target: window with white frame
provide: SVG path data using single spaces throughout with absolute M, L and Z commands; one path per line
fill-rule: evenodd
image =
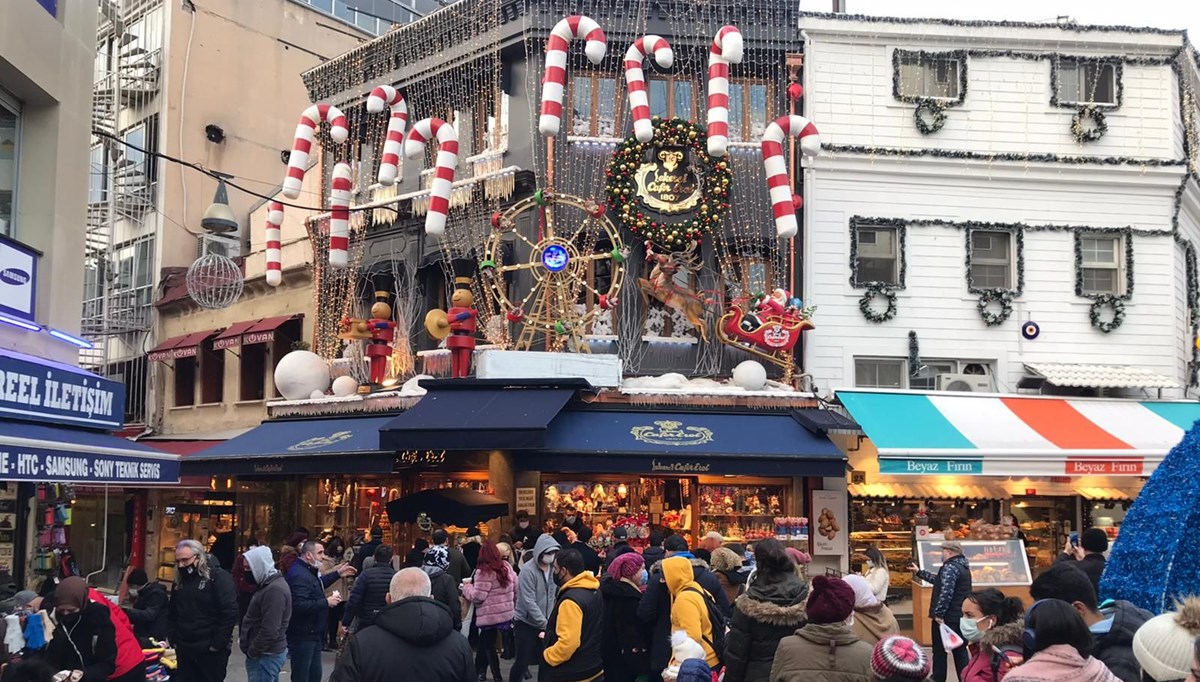
M 855 386 L 859 388 L 905 388 L 905 370 L 906 362 L 902 359 L 876 358 L 855 358 Z
M 1079 246 L 1081 258 L 1080 273 L 1081 294 L 1098 295 L 1106 294 L 1119 296 L 1124 294 L 1123 288 L 1124 278 L 1122 274 L 1125 259 L 1124 248 L 1124 239 L 1119 235 L 1088 233 L 1079 235 Z
M 970 244 L 971 248 L 969 270 L 971 286 L 977 289 L 1013 289 L 1013 233 L 1007 231 L 973 230 L 970 234 Z
M 1085 59 L 1062 58 L 1057 64 L 1056 81 L 1056 98 L 1058 103 L 1064 105 L 1079 105 L 1092 104 L 1117 106 L 1117 63 Z
M 991 363 L 987 361 L 947 359 L 921 359 L 920 365 L 915 372 L 910 371 L 908 360 L 901 358 L 855 358 L 855 387 L 860 388 L 891 388 L 932 391 L 938 390 L 938 379 L 939 375 L 956 374 L 978 376 L 990 376 L 994 374 Z
M 955 100 L 960 99 L 960 71 L 963 65 L 957 53 L 935 53 L 898 51 L 898 95 L 903 98 L 927 98 Z
M 854 280 L 856 285 L 863 285 L 869 282 L 878 282 L 900 286 L 900 232 L 897 226 L 855 226 L 856 254 L 854 266 Z

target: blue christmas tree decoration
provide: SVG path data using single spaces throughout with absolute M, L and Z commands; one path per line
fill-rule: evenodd
M 1101 582 L 1101 597 L 1105 599 L 1124 599 L 1157 614 L 1170 610 L 1176 599 L 1200 594 L 1200 501 L 1200 422 L 1198 422 L 1171 451 L 1155 471 L 1126 515 Z

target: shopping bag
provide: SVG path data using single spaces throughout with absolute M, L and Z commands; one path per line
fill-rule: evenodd
M 462 624 L 460 630 L 464 637 L 469 637 L 470 630 L 474 615 L 475 609 L 475 605 L 474 603 L 460 597 L 464 607 L 462 620 Z
M 961 647 L 964 643 L 964 639 L 947 625 L 942 623 L 939 628 L 944 650 L 949 652 Z

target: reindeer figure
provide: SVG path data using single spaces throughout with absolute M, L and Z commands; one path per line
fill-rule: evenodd
M 706 300 L 689 288 L 680 286 L 674 279 L 679 272 L 694 272 L 701 267 L 700 259 L 695 253 L 699 243 L 694 241 L 681 253 L 662 254 L 647 251 L 647 260 L 654 262 L 649 278 L 638 278 L 638 285 L 643 297 L 643 303 L 648 308 L 651 297 L 669 308 L 680 311 L 692 326 L 696 328 L 704 341 L 708 342 L 707 329 L 705 322 L 705 306 L 712 302 Z

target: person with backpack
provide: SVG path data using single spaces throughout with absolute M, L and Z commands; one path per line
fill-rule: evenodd
M 637 618 L 644 623 L 652 625 L 650 646 L 651 654 L 651 671 L 664 670 L 672 660 L 671 636 L 673 631 L 671 622 L 672 598 L 664 578 L 662 562 L 646 564 L 649 568 L 648 585 L 638 606 Z M 714 597 L 719 608 L 723 614 L 730 608 L 724 591 L 719 581 L 706 562 L 694 557 L 684 539 L 678 535 L 672 535 L 662 543 L 668 558 L 679 557 L 687 559 L 691 566 L 693 580 L 704 590 Z
M 600 583 L 592 572 L 585 570 L 583 556 L 572 547 L 557 552 L 553 569 L 556 583 L 560 585 L 556 601 L 547 621 L 543 665 L 539 666 L 538 682 L 601 682 L 604 676 L 602 647 L 603 605 L 599 589 Z M 523 682 L 515 679 L 510 674 L 510 682 Z
M 1000 682 L 1011 668 L 1023 663 L 1024 604 L 1018 597 L 1007 597 L 994 587 L 979 591 L 972 592 L 963 603 L 961 625 L 963 635 L 968 647 L 970 658 L 961 678 L 961 682 Z
M 725 648 L 725 637 L 726 625 L 723 616 L 712 595 L 696 582 L 690 561 L 683 557 L 673 557 L 662 561 L 663 575 L 672 599 L 670 620 L 672 632 L 683 631 L 693 640 L 700 643 L 704 647 L 706 663 L 711 667 L 719 667 Z

